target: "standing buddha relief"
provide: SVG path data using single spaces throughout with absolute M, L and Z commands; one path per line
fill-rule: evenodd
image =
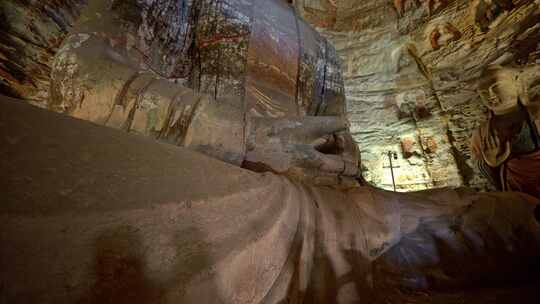
M 456 41 L 460 39 L 462 35 L 460 31 L 454 26 L 449 22 L 445 22 L 443 23 L 437 23 L 431 31 L 430 36 L 430 43 L 433 50 L 438 50 L 442 46 L 448 46 L 451 42 Z
M 484 105 L 490 110 L 488 120 L 480 125 L 473 135 L 472 140 L 472 150 L 477 166 L 484 176 L 497 188 L 504 191 L 521 191 L 540 198 L 540 109 L 537 98 L 531 99 L 528 92 L 528 88 L 535 77 L 531 77 L 538 71 L 538 67 L 533 66 L 522 69 L 497 66 L 492 66 L 486 69 L 479 84 L 478 92 Z

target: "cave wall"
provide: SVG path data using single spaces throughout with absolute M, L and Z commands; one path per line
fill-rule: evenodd
M 396 152 L 398 157 L 393 162 L 397 189 L 403 191 L 448 186 L 468 186 L 485 190 L 491 187 L 482 179 L 472 164 L 469 143 L 472 131 L 487 117 L 487 110 L 480 101 L 474 88 L 481 72 L 489 64 L 511 65 L 515 67 L 532 66 L 537 67 L 540 63 L 540 1 L 498 1 L 514 8 L 500 11 L 488 22 L 478 16 L 480 1 L 456 0 L 439 1 L 395 0 L 297 0 L 295 4 L 299 13 L 333 42 L 342 60 L 349 114 L 353 135 L 359 144 L 365 178 L 377 186 L 392 190 L 392 180 L 389 167 L 388 151 Z M 538 81 L 530 81 L 534 84 L 529 93 L 535 99 L 538 91 Z
M 38 106 L 44 107 L 48 96 L 51 69 L 50 62 L 67 33 L 78 16 L 86 0 L 7 0 L 0 2 L 0 94 L 25 99 Z

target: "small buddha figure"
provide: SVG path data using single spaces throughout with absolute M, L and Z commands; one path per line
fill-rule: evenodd
M 461 37 L 461 32 L 449 22 L 444 22 L 446 23 L 437 24 L 433 29 L 430 35 L 430 42 L 433 50 L 437 50 L 443 45 L 448 45 L 450 42 L 459 40 Z
M 481 172 L 499 189 L 505 191 L 521 191 L 540 198 L 540 117 L 537 105 L 529 101 L 527 94 L 527 86 L 519 70 L 497 66 L 486 69 L 482 82 L 479 87 L 479 94 L 483 102 L 490 110 L 489 119 L 474 132 L 472 140 L 472 148 L 473 156 L 477 161 L 477 165 Z
M 343 132 L 347 127 L 341 76 L 335 51 L 312 29 L 296 18 L 281 1 L 269 1 L 255 19 L 243 18 L 243 24 L 228 24 L 229 18 L 219 18 L 221 31 L 211 33 L 195 13 L 182 22 L 193 24 L 178 40 L 182 45 L 164 43 L 159 47 L 149 48 L 141 32 L 148 30 L 151 36 L 163 32 L 154 28 L 150 19 L 145 19 L 142 24 L 124 9 L 109 10 L 107 0 L 94 0 L 91 9 L 85 10 L 55 57 L 52 64 L 49 109 L 75 117 L 128 132 L 151 137 L 167 143 L 190 148 L 230 163 L 257 171 L 267 170 L 289 174 L 299 178 L 314 180 L 318 183 L 335 183 L 343 175 L 356 176 L 358 152 L 352 136 L 345 134 L 346 138 L 334 134 L 336 130 Z M 302 48 L 302 57 L 296 39 L 271 40 L 264 33 L 283 35 L 274 23 L 264 27 L 266 32 L 260 30 L 267 17 L 278 17 L 285 24 L 302 24 L 302 35 L 323 41 Z M 146 16 L 153 12 L 151 8 L 131 4 L 130 11 L 135 15 Z M 185 26 L 173 17 L 164 21 L 175 36 L 174 27 Z M 295 53 L 285 56 L 283 49 L 285 41 L 290 49 L 296 49 Z M 300 56 L 304 60 L 301 75 L 296 74 Z M 205 1 L 195 1 L 191 4 L 198 9 L 204 5 Z M 191 88 L 180 85 L 171 79 L 179 78 Z M 237 15 L 250 16 L 250 11 L 237 10 Z M 305 160 L 311 164 L 302 168 L 296 165 Z M 181 4 L 172 0 L 171 7 L 181 8 Z M 222 12 L 204 13 L 203 19 Z M 263 17 L 263 10 L 277 14 Z M 322 62 L 322 68 L 317 69 L 313 62 Z M 203 67 L 215 66 L 219 57 L 219 69 Z M 250 36 L 247 29 L 259 32 Z M 221 53 L 228 54 L 229 59 L 221 58 Z M 196 52 L 206 54 L 197 59 Z M 273 130 L 269 138 L 264 131 Z M 328 168 L 329 174 L 318 174 Z M 299 113 L 315 115 L 307 118 Z M 188 53 L 186 45 L 192 45 Z M 347 155 L 343 161 L 339 155 Z M 302 131 L 308 126 L 309 133 Z M 95 15 L 95 10 L 104 12 Z

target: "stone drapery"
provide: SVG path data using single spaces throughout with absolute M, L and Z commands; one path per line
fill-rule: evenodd
M 479 194 L 463 190 L 444 189 L 405 194 L 388 192 L 366 187 L 342 191 L 329 187 L 307 186 L 270 173 L 254 173 L 194 152 L 46 111 L 3 97 L 0 103 L 0 168 L 4 177 L 0 180 L 3 202 L 0 208 L 0 234 L 1 300 L 10 303 L 278 303 L 284 302 L 307 303 L 400 302 L 413 296 L 402 290 L 403 286 L 417 290 L 465 290 L 481 284 L 512 288 L 512 282 L 531 279 L 540 248 L 540 226 L 534 219 L 533 210 L 538 201 L 524 194 L 514 193 Z M 534 288 L 528 293 L 514 291 L 523 303 L 537 303 L 538 294 Z

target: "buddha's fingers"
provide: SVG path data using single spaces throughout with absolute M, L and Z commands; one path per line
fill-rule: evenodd
M 341 174 L 339 175 L 355 176 L 357 173 L 357 169 L 356 165 L 345 160 L 341 156 L 321 153 L 309 145 L 295 145 L 292 147 L 293 155 L 293 161 L 298 167 L 312 168 L 316 168 L 323 172 Z

